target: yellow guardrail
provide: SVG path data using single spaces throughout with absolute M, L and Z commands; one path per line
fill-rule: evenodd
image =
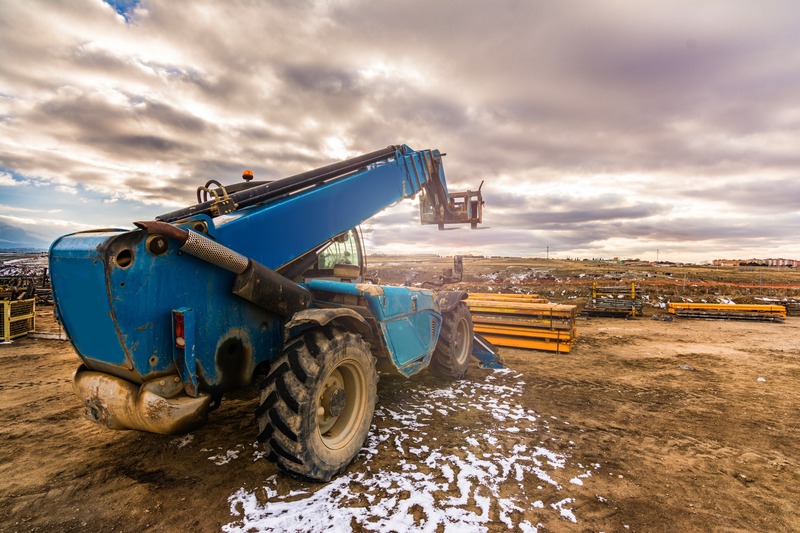
M 632 282 L 628 285 L 603 287 L 599 286 L 597 281 L 593 281 L 589 300 L 584 309 L 584 313 L 588 316 L 606 316 L 626 318 L 631 317 L 637 317 L 642 315 L 642 301 L 641 297 L 637 296 L 636 283 Z
M 3 318 L 0 324 L 0 341 L 7 342 L 15 338 L 25 335 L 35 329 L 35 297 L 34 299 L 18 300 L 5 300 L 1 301 Z

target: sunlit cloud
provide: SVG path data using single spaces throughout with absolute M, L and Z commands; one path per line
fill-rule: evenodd
M 483 181 L 485 230 L 438 231 L 436 227 L 418 225 L 413 201 L 383 211 L 365 225 L 369 249 L 376 252 L 483 253 L 490 255 L 540 255 L 549 245 L 561 256 L 641 256 L 669 248 L 672 258 L 703 261 L 721 254 L 746 257 L 800 255 L 794 234 L 800 222 L 797 87 L 800 83 L 799 35 L 789 0 L 756 7 L 745 1 L 677 2 L 486 3 L 479 1 L 405 2 L 401 14 L 393 4 L 365 1 L 256 3 L 201 0 L 180 6 L 166 0 L 52 1 L 7 2 L 0 11 L 0 46 L 7 60 L 0 63 L 0 192 L 7 217 L 33 212 L 44 199 L 59 218 L 39 220 L 49 234 L 102 222 L 127 226 L 135 216 L 156 214 L 192 203 L 195 189 L 212 179 L 227 183 L 239 181 L 243 168 L 253 169 L 257 179 L 277 179 L 397 143 L 443 150 L 449 186 L 474 189 Z M 23 223 L 2 219 L 11 232 Z

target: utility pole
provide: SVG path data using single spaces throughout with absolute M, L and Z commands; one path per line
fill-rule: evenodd
M 546 249 L 546 257 L 549 261 L 549 246 L 547 246 Z

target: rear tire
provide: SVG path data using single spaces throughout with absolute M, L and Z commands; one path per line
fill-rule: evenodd
M 443 316 L 442 327 L 436 347 L 432 356 L 431 367 L 435 372 L 449 379 L 462 379 L 465 375 L 468 368 L 473 345 L 473 326 L 470 312 L 466 304 L 461 301 L 457 306 Z
M 286 472 L 315 481 L 326 482 L 346 468 L 358 454 L 369 433 L 377 397 L 377 376 L 374 359 L 367 344 L 357 335 L 338 329 L 326 327 L 309 332 L 289 343 L 274 364 L 261 390 L 259 407 L 256 412 L 259 433 L 258 437 L 268 454 L 268 458 Z

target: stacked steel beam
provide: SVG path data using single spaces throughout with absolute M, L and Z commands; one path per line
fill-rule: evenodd
M 698 303 L 679 303 L 671 302 L 668 306 L 668 312 L 682 318 L 693 318 L 727 320 L 746 320 L 783 322 L 786 317 L 786 310 L 785 306 L 771 305 L 722 304 Z
M 472 293 L 466 301 L 471 311 L 474 329 L 495 345 L 566 353 L 570 351 L 577 335 L 575 324 L 576 306 L 553 304 L 534 295 Z
M 765 302 L 765 305 L 775 305 L 784 306 L 786 309 L 787 316 L 800 316 L 800 301 L 795 300 L 786 298 L 781 300 L 773 299 L 759 298 L 759 300 Z

